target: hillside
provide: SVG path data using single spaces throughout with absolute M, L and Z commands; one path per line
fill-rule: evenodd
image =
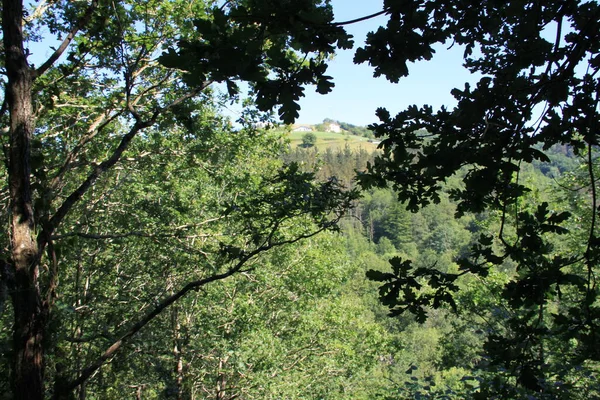
M 333 150 L 342 149 L 347 145 L 354 150 L 364 149 L 370 152 L 377 149 L 377 143 L 367 138 L 350 134 L 318 131 L 313 132 L 317 136 L 317 141 L 315 147 L 321 151 L 329 148 Z M 292 148 L 299 147 L 302 143 L 302 138 L 307 132 L 290 132 L 288 136 L 290 140 L 290 144 Z

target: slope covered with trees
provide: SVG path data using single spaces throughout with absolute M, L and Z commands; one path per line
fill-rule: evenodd
M 416 317 L 407 312 L 397 313 L 398 300 L 394 295 L 395 288 L 389 284 L 378 289 L 358 278 L 350 283 L 357 298 L 370 309 L 385 335 L 378 352 L 378 361 L 373 373 L 377 376 L 376 392 L 383 398 L 488 398 L 494 396 L 510 398 L 593 398 L 598 395 L 598 365 L 592 360 L 581 362 L 575 360 L 577 340 L 563 341 L 549 331 L 544 341 L 545 367 L 551 376 L 544 391 L 531 390 L 520 382 L 517 374 L 496 361 L 496 349 L 488 343 L 501 335 L 510 335 L 515 327 L 506 323 L 518 315 L 511 303 L 504 298 L 505 290 L 520 276 L 519 265 L 513 260 L 507 259 L 497 266 L 488 265 L 489 271 L 485 278 L 463 274 L 462 258 L 469 257 L 482 235 L 493 237 L 503 226 L 502 212 L 493 211 L 467 213 L 460 218 L 454 218 L 458 204 L 451 197 L 451 192 L 462 185 L 465 169 L 442 186 L 439 204 L 432 204 L 414 213 L 406 210 L 406 205 L 398 202 L 396 193 L 390 188 L 367 189 L 342 224 L 349 258 L 359 264 L 358 271 L 366 271 L 373 280 L 390 282 L 389 263 L 398 268 L 409 266 L 420 273 L 433 271 L 441 276 L 462 275 L 455 282 L 454 307 L 446 303 L 422 307 L 424 314 L 419 314 L 419 309 L 406 302 L 407 311 L 415 311 Z M 590 196 L 581 181 L 587 170 L 587 159 L 557 147 L 545 151 L 553 166 L 549 169 L 527 164 L 520 171 L 520 178 L 532 189 L 521 199 L 526 204 L 545 202 L 569 209 L 573 217 L 566 227 L 569 231 L 553 238 L 551 244 L 556 251 L 571 251 L 581 245 L 584 232 L 579 227 L 589 219 Z M 357 159 L 365 163 L 377 156 L 346 151 L 317 153 L 307 150 L 287 154 L 308 168 L 319 167 L 322 178 L 337 170 L 342 180 L 346 172 L 358 168 Z M 562 289 L 560 296 L 549 297 L 545 305 L 556 318 L 564 303 L 573 299 L 567 290 Z M 406 281 L 421 286 L 414 289 L 413 295 L 436 295 L 435 286 L 427 288 L 428 278 L 407 276 Z M 577 166 L 559 173 L 558 165 Z M 521 346 L 524 351 L 536 352 L 540 348 Z M 384 308 L 376 301 L 375 294 L 384 302 Z M 510 348 L 504 345 L 503 350 L 510 356 Z M 394 318 L 388 316 L 391 309 Z M 411 259 L 411 264 L 402 264 Z

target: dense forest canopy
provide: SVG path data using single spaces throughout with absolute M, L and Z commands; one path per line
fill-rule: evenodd
M 2 389 L 8 398 L 114 398 L 129 390 L 139 398 L 413 398 L 417 396 L 465 398 L 597 398 L 598 326 L 597 150 L 600 91 L 600 5 L 591 1 L 385 1 L 381 12 L 351 21 L 336 21 L 329 1 L 209 0 L 87 1 L 2 1 L 3 134 L 2 211 L 6 222 L 0 259 L 0 307 L 2 322 Z M 276 134 L 253 128 L 275 111 L 285 124 L 298 118 L 298 100 L 309 86 L 326 95 L 335 84 L 326 67 L 336 50 L 354 46 L 344 26 L 384 14 L 387 22 L 358 45 L 354 62 L 371 64 L 375 74 L 396 82 L 408 74 L 408 62 L 434 59 L 434 44 L 464 45 L 465 67 L 482 77 L 476 84 L 452 91 L 459 104 L 452 110 L 413 106 L 393 117 L 382 107 L 370 131 L 383 142 L 378 156 L 347 150 L 316 155 L 311 149 L 288 151 Z M 244 128 L 233 130 L 218 105 L 237 98 L 247 85 L 252 99 L 244 113 Z M 370 279 L 380 282 L 379 297 L 395 319 L 387 319 L 374 298 L 378 289 L 362 279 L 367 268 Z M 364 196 L 359 200 L 352 176 L 368 162 L 368 170 L 357 177 Z M 53 47 L 47 60 L 31 52 L 49 42 Z M 223 97 L 212 89 L 215 83 L 227 89 Z M 346 237 L 333 236 L 342 227 Z
M 452 91 L 459 104 L 454 109 L 434 111 L 429 107 L 413 106 L 393 117 L 384 109 L 377 110 L 380 123 L 372 125 L 375 135 L 388 137 L 382 142 L 383 155 L 375 160 L 361 180 L 366 187 L 391 183 L 401 200 L 413 211 L 441 200 L 442 184 L 461 170 L 463 181 L 448 192 L 449 198 L 457 203 L 456 217 L 468 213 L 496 212 L 500 214 L 500 227 L 492 236 L 483 231 L 466 256 L 458 257 L 458 272 L 447 273 L 432 266 L 413 267 L 410 260 L 392 259 L 392 273 L 370 272 L 372 278 L 385 283 L 380 296 L 394 315 L 411 310 L 419 320 L 426 320 L 429 307 L 437 308 L 446 303 L 456 309 L 455 295 L 460 289 L 459 278 L 470 274 L 486 278 L 493 269 L 514 262 L 515 273 L 499 293 L 507 308 L 505 330 L 488 334 L 485 346 L 491 364 L 507 374 L 488 389 L 507 397 L 518 396 L 519 387 L 549 398 L 559 397 L 566 376 L 590 362 L 595 366 L 599 360 L 598 345 L 600 339 L 598 289 L 595 277 L 598 265 L 596 162 L 600 105 L 599 48 L 600 7 L 596 2 L 574 1 L 522 2 L 482 2 L 473 7 L 457 2 L 426 1 L 405 3 L 388 2 L 391 18 L 389 24 L 369 36 L 365 47 L 357 51 L 355 61 L 369 61 L 376 71 L 394 82 L 407 74 L 406 61 L 433 57 L 431 45 L 451 41 L 465 46 L 465 67 L 482 76 L 476 84 Z M 560 236 L 568 236 L 573 206 L 531 198 L 532 185 L 521 176 L 523 168 L 533 162 L 551 162 L 544 151 L 556 145 L 565 145 L 584 158 L 586 171 L 577 178 L 589 197 L 587 216 L 576 225 L 579 242 L 576 246 L 560 246 Z M 556 346 L 556 342 L 568 343 L 568 347 Z

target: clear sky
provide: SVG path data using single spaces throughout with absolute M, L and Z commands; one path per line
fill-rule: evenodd
M 450 93 L 454 87 L 463 88 L 466 81 L 473 82 L 474 78 L 462 66 L 462 49 L 456 46 L 449 50 L 444 46 L 439 46 L 432 60 L 409 65 L 409 77 L 404 78 L 397 84 L 392 84 L 384 78 L 373 78 L 373 69 L 366 64 L 356 65 L 352 62 L 354 50 L 340 51 L 329 67 L 328 72 L 334 79 L 335 87 L 332 92 L 326 95 L 320 95 L 310 87 L 305 89 L 305 97 L 300 100 L 301 107 L 299 123 L 314 124 L 321 122 L 325 117 L 358 125 L 366 125 L 378 121 L 374 111 L 379 107 L 386 107 L 393 115 L 412 104 L 421 105 L 428 104 L 436 109 L 443 105 L 452 106 L 456 103 Z M 332 0 L 336 21 L 341 22 L 372 14 L 382 10 L 383 0 Z M 355 48 L 363 44 L 367 33 L 386 23 L 386 15 L 374 19 L 346 26 L 347 31 L 354 35 Z

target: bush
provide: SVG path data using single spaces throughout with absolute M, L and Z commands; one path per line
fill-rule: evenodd
M 317 137 L 314 133 L 310 132 L 308 132 L 302 136 L 302 147 L 307 148 L 312 147 L 316 144 L 317 138 Z

